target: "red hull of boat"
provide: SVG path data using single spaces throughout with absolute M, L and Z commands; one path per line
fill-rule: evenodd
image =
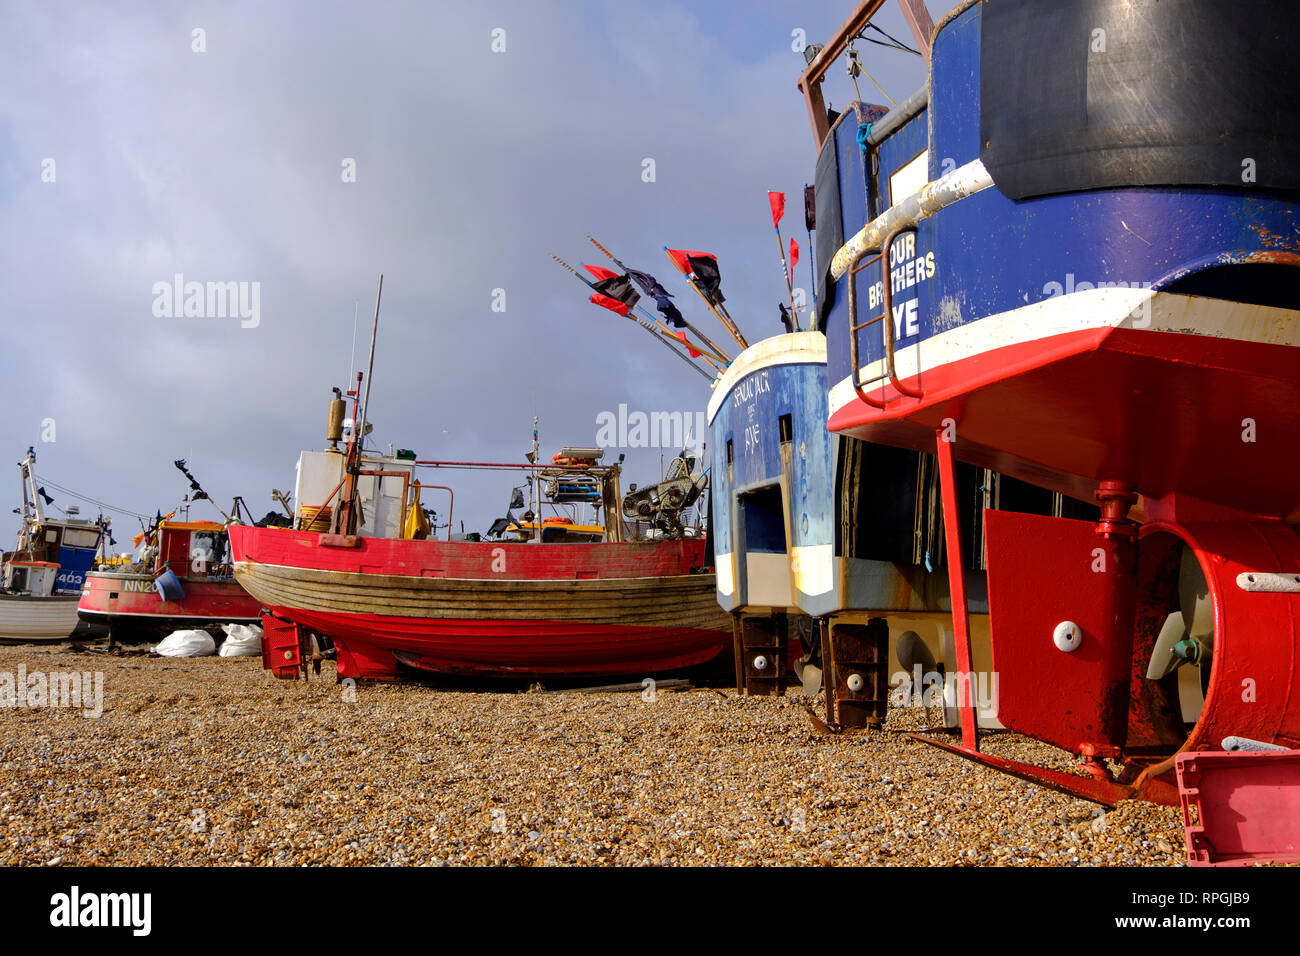
M 936 431 L 953 421 L 958 458 L 1089 501 L 1100 480 L 1117 480 L 1152 498 L 1178 492 L 1254 514 L 1300 518 L 1300 486 L 1294 479 L 1300 456 L 1300 349 L 1199 335 L 1122 329 L 1075 332 L 990 350 L 902 379 L 907 386 L 924 389 L 924 399 L 901 396 L 891 387 L 872 387 L 869 396 L 889 402 L 883 411 L 856 399 L 830 415 L 829 430 L 872 441 L 933 451 Z
M 489 677 L 587 677 L 629 675 L 644 676 L 705 664 L 731 645 L 729 633 L 681 628 L 596 625 L 540 620 L 519 621 L 414 619 L 379 615 L 319 614 L 292 608 L 272 608 L 273 613 L 330 636 L 336 641 L 339 678 L 394 679 L 397 663 L 437 673 Z
M 259 620 L 261 604 L 234 581 L 212 581 L 180 579 L 185 595 L 181 601 L 164 601 L 153 587 L 151 575 L 90 572 L 86 575 L 77 615 L 82 621 L 108 625 L 117 639 L 134 636 L 145 639 L 176 629 L 208 627 L 225 623 L 255 624 Z
M 394 679 L 399 664 L 439 673 L 491 677 L 553 676 L 642 676 L 704 664 L 722 654 L 731 644 L 729 620 L 716 604 L 714 575 L 700 572 L 705 553 L 703 540 L 610 544 L 471 543 L 362 538 L 352 547 L 334 547 L 327 536 L 298 531 L 236 527 L 229 534 L 238 578 L 277 616 L 334 639 L 341 678 Z

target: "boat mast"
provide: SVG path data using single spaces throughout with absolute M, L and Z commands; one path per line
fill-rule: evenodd
M 611 466 L 603 483 L 603 493 L 606 524 L 606 540 L 617 543 L 624 541 L 621 507 L 621 498 L 620 477 L 622 455 L 620 459 Z
M 22 551 L 31 549 L 35 546 L 34 533 L 45 521 L 35 483 L 34 466 L 36 458 L 33 447 L 29 446 L 25 458 L 19 464 L 22 481 L 23 505 L 23 523 L 17 544 L 17 550 Z
M 540 478 L 540 469 L 534 469 L 533 474 L 533 486 L 535 506 L 534 511 L 534 530 L 533 539 L 536 543 L 540 543 L 542 539 L 542 517 L 541 508 L 542 504 Z M 533 440 L 530 461 L 536 465 L 539 452 L 539 434 L 538 429 L 539 417 L 535 415 L 534 419 Z
M 20 465 L 24 480 L 24 518 L 33 517 L 37 523 L 44 522 L 44 517 L 40 501 L 35 484 L 34 469 L 35 459 L 34 448 L 29 447 L 25 459 Z M 28 509 L 30 504 L 30 513 Z
M 379 274 L 368 363 L 365 380 L 365 394 L 360 411 L 361 418 L 360 422 L 359 439 L 363 446 L 365 437 L 364 428 L 368 416 L 370 392 L 372 381 L 378 321 L 382 294 L 382 287 L 383 275 Z M 358 454 L 358 466 L 360 459 L 360 454 Z
M 382 289 L 383 277 L 380 273 L 378 280 L 368 364 L 364 379 L 365 391 L 363 400 L 359 394 L 354 397 L 354 422 L 349 444 L 346 468 L 346 490 L 342 499 L 338 532 L 345 535 L 356 533 L 360 525 L 358 518 L 358 496 L 357 477 L 361 469 L 365 433 L 369 402 Z M 360 392 L 361 376 L 358 372 L 358 394 Z

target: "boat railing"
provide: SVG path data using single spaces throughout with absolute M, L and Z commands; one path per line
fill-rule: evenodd
M 897 377 L 895 363 L 895 331 L 892 318 L 892 279 L 889 267 L 889 257 L 894 241 L 902 234 L 916 231 L 916 226 L 903 224 L 894 228 L 884 237 L 878 249 L 863 249 L 854 256 L 848 271 L 848 287 L 849 333 L 852 382 L 857 395 L 866 403 L 877 408 L 886 408 L 887 402 L 871 398 L 866 393 L 867 387 L 887 380 L 901 396 L 923 398 L 923 391 L 904 385 Z M 882 314 L 858 324 L 857 273 L 878 261 L 881 265 L 882 281 Z M 867 380 L 862 381 L 859 336 L 860 331 L 878 322 L 883 323 L 884 360 L 882 372 Z M 869 262 L 857 264 L 871 252 L 877 253 Z
M 977 159 L 920 188 L 918 192 L 895 204 L 866 226 L 835 253 L 830 273 L 835 280 L 848 273 L 848 310 L 851 377 L 856 393 L 866 404 L 883 409 L 887 403 L 868 397 L 860 380 L 861 368 L 858 339 L 859 330 L 884 319 L 885 354 L 882 373 L 865 384 L 871 384 L 888 379 L 901 396 L 920 398 L 923 393 L 902 384 L 896 376 L 892 311 L 892 284 L 889 272 L 889 254 L 896 237 L 915 230 L 922 219 L 960 200 L 990 187 L 992 180 L 981 161 Z M 857 323 L 856 272 L 878 260 L 882 262 L 882 299 L 883 315 L 863 323 Z M 862 260 L 872 253 L 877 255 L 863 265 Z

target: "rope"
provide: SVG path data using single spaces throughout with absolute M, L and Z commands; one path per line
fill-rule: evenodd
M 882 94 L 889 101 L 891 105 L 897 106 L 896 101 L 891 97 L 889 95 L 881 85 L 867 70 L 863 69 L 862 71 L 872 82 Z M 856 89 L 856 82 L 855 80 L 855 91 Z
M 866 28 L 858 34 L 858 38 L 875 44 L 920 56 L 920 52 L 904 43 L 873 23 L 869 23 Z M 891 43 L 885 43 L 865 35 L 865 29 L 871 29 L 888 39 Z
M 54 489 L 66 495 L 82 502 L 96 505 L 104 510 L 145 520 L 152 520 L 152 516 L 140 514 L 130 510 L 113 506 L 97 499 L 82 495 L 39 475 L 35 475 L 36 479 L 40 484 Z

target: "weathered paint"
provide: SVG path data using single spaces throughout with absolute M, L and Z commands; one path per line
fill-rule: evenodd
M 703 572 L 704 539 L 594 544 L 459 542 L 358 537 L 352 547 L 329 547 L 326 535 L 285 529 L 233 526 L 229 532 L 236 577 L 256 600 L 280 617 L 332 637 L 339 652 L 339 676 L 393 679 L 399 659 L 412 666 L 447 673 L 494 675 L 638 675 L 690 666 L 718 657 L 730 642 L 729 622 L 716 605 L 714 576 Z
M 1085 499 L 1106 471 L 1131 483 L 1146 495 L 1190 490 L 1231 506 L 1284 517 L 1300 515 L 1300 492 L 1286 492 L 1275 471 L 1294 458 L 1300 427 L 1292 411 L 1300 397 L 1300 323 L 1295 310 L 1272 303 L 1238 303 L 1169 291 L 1173 283 L 1224 265 L 1300 266 L 1300 196 L 1226 187 L 1109 189 L 1059 194 L 1016 202 L 1001 194 L 995 184 L 918 219 L 915 235 L 900 236 L 891 253 L 896 364 L 901 383 L 923 394 L 919 401 L 877 384 L 866 391 L 884 410 L 858 398 L 851 381 L 847 276 L 840 278 L 825 317 L 832 431 L 915 448 L 932 447 L 932 430 L 950 417 L 965 440 L 957 455 L 966 460 Z M 947 17 L 935 36 L 927 123 L 931 180 L 978 163 L 980 151 L 980 3 Z M 880 144 L 877 188 L 886 197 L 890 175 L 916 154 L 919 118 Z M 1232 457 L 1221 453 L 1247 418 L 1259 425 L 1259 440 L 1245 450 L 1263 461 L 1257 482 L 1235 474 Z M 843 186 L 865 176 L 850 123 L 834 130 Z M 857 275 L 861 323 L 879 314 L 881 267 L 869 264 Z M 859 332 L 863 381 L 878 375 L 886 354 L 878 323 Z M 868 216 L 862 194 L 842 195 L 846 237 Z M 1176 427 L 1190 406 L 1203 421 L 1202 428 Z M 1126 389 L 1107 389 L 1104 383 L 1122 381 Z
M 135 574 L 111 571 L 93 571 L 87 574 L 78 606 L 78 618 L 89 623 L 104 624 L 119 631 L 119 635 L 137 630 L 142 636 L 156 638 L 169 629 L 203 627 L 226 623 L 257 624 L 262 605 L 232 578 L 203 578 L 192 576 L 183 578 L 184 597 L 177 601 L 165 601 L 155 588 L 153 574 Z
M 920 399 L 877 385 L 870 392 L 885 408 L 862 401 L 852 387 L 846 276 L 838 279 L 825 316 L 832 431 L 903 447 L 933 449 L 936 428 L 952 423 L 958 458 L 1086 500 L 1102 480 L 1117 480 L 1147 497 L 1138 565 L 1157 547 L 1191 548 L 1200 561 L 1215 608 L 1215 654 L 1203 711 L 1185 740 L 1181 716 L 1143 673 L 1157 629 L 1177 596 L 1150 599 L 1151 579 L 1127 583 L 1141 593 L 1137 626 L 1118 624 L 1100 578 L 1064 573 L 1056 564 L 1091 542 L 1088 528 L 1064 544 L 1039 527 L 1065 520 L 1007 516 L 990 523 L 988 562 L 995 572 L 993 651 L 1004 692 L 1002 712 L 1011 728 L 1095 756 L 1117 747 L 1138 755 L 1215 747 L 1230 732 L 1297 746 L 1296 594 L 1250 594 L 1234 583 L 1246 572 L 1278 574 L 1300 572 L 1296 529 L 1279 519 L 1300 520 L 1300 492 L 1294 479 L 1300 435 L 1300 316 L 1281 279 L 1277 289 L 1256 289 L 1256 273 L 1241 272 L 1211 291 L 1187 292 L 1186 280 L 1222 266 L 1300 267 L 1300 195 L 1242 187 L 1134 187 L 1055 194 L 1014 202 L 998 191 L 996 182 L 946 204 L 917 210 L 915 236 L 902 236 L 889 253 L 896 286 L 894 324 L 899 377 Z M 929 180 L 976 165 L 980 155 L 980 4 L 972 2 L 943 20 L 934 38 L 928 122 Z M 1119 780 L 1081 778 L 975 753 L 972 740 L 963 752 L 1020 776 L 1106 803 L 1133 796 L 1170 802 L 1172 757 Z M 1071 659 L 1047 643 L 1052 620 L 1076 614 L 1085 621 L 1085 649 Z M 847 123 L 835 131 L 843 183 L 865 176 Z M 877 324 L 861 332 L 861 359 L 869 380 L 884 359 L 884 338 Z M 878 263 L 859 273 L 860 324 L 881 311 L 871 286 L 883 276 Z M 879 213 L 845 191 L 842 197 L 846 239 Z M 888 178 L 914 148 L 882 143 L 878 187 L 886 197 Z M 1082 689 L 1063 700 L 1039 693 L 1044 684 Z M 996 535 L 996 528 L 1025 529 L 1025 535 Z M 1042 593 L 1043 608 L 1025 599 Z
M 762 340 L 740 355 L 719 382 L 709 406 L 713 456 L 713 520 L 719 571 L 718 599 L 724 609 L 805 608 L 811 599 L 834 595 L 836 584 L 832 565 L 834 476 L 830 436 L 826 430 L 826 381 L 823 336 L 817 332 L 798 332 Z M 754 507 L 752 494 L 766 490 L 779 497 L 780 513 L 764 523 L 762 540 L 745 532 L 747 507 Z M 782 441 L 781 417 L 789 415 L 788 440 Z M 755 515 L 749 514 L 749 525 L 755 529 Z

